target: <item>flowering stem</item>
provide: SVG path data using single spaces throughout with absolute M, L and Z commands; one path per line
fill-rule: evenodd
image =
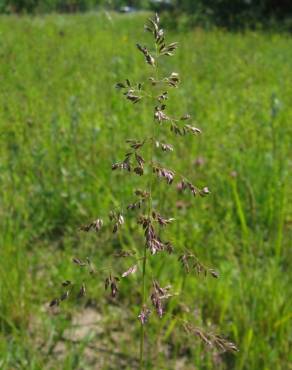
M 147 253 L 147 245 L 145 242 L 144 251 L 143 261 L 142 272 L 142 302 L 141 313 L 144 308 L 144 307 L 146 300 L 146 275 Z M 145 333 L 144 324 L 145 323 L 141 322 L 140 339 L 140 369 L 143 369 L 144 363 L 144 341 Z M 153 175 L 153 171 L 151 170 L 150 174 L 149 187 L 148 210 L 148 218 L 150 218 L 152 210 L 152 191 Z M 155 142 L 154 138 L 155 126 L 155 122 L 153 122 L 153 138 L 151 148 L 150 163 L 152 163 L 153 159 Z
M 144 251 L 143 263 L 142 272 L 142 302 L 141 313 L 144 308 L 146 300 L 146 275 L 147 253 L 147 245 L 145 242 Z M 144 346 L 145 330 L 144 325 L 141 321 L 140 340 L 140 369 L 143 369 L 144 365 Z M 148 218 L 150 219 L 152 211 L 152 193 L 153 175 L 152 167 L 150 172 L 149 187 L 148 210 Z M 155 144 L 155 122 L 153 119 L 152 130 L 152 138 L 151 136 L 152 141 L 150 157 L 150 161 L 149 162 L 152 166 L 154 154 Z M 158 79 L 158 68 L 157 64 L 155 66 L 155 71 L 156 79 Z M 159 56 L 157 45 L 155 45 L 156 48 L 156 64 Z

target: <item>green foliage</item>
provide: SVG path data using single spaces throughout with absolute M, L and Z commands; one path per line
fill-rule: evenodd
M 72 12 L 83 11 L 100 8 L 117 9 L 124 5 L 130 5 L 138 8 L 143 7 L 147 7 L 148 3 L 148 0 L 134 0 L 130 1 L 124 0 L 0 0 L 0 12 L 19 13 L 38 13 L 61 12 Z
M 139 313 L 133 309 L 140 291 L 134 275 L 129 285 L 124 280 L 118 303 L 114 304 L 105 297 L 102 272 L 110 250 L 128 244 L 139 249 L 144 239 L 133 236 L 131 223 L 125 223 L 124 236 L 111 242 L 113 236 L 104 232 L 98 240 L 90 234 L 81 235 L 77 228 L 98 216 L 122 199 L 124 207 L 133 200 L 132 183 L 119 174 L 112 174 L 111 164 L 123 156 L 125 139 L 145 136 L 144 128 L 150 122 L 142 104 L 136 112 L 121 100 L 113 85 L 125 76 L 134 81 L 142 80 L 141 57 L 135 50 L 136 39 L 143 41 L 145 36 L 140 26 L 146 14 L 123 16 L 102 13 L 75 16 L 17 17 L 1 17 L 0 26 L 0 246 L 0 368 L 5 370 L 16 369 L 90 369 L 95 366 L 104 369 L 133 368 L 137 346 L 132 344 L 133 335 L 139 336 L 133 323 Z M 147 353 L 158 369 L 184 368 L 248 370 L 271 369 L 276 370 L 289 369 L 291 306 L 291 254 L 289 242 L 291 238 L 291 179 L 288 174 L 291 152 L 292 91 L 291 80 L 292 43 L 289 37 L 275 33 L 247 32 L 243 34 L 198 30 L 172 36 L 180 42 L 176 63 L 183 82 L 181 89 L 173 93 L 174 111 L 190 112 L 203 132 L 202 140 L 194 141 L 183 137 L 174 157 L 170 155 L 168 165 L 188 174 L 194 182 L 211 189 L 210 197 L 202 202 L 179 193 L 173 188 L 172 201 L 168 202 L 161 193 L 159 199 L 167 213 L 185 222 L 172 226 L 173 245 L 183 245 L 197 253 L 201 261 L 221 272 L 219 280 L 201 279 L 192 275 L 182 276 L 177 260 L 168 260 L 170 273 L 166 275 L 163 257 L 153 260 L 150 267 L 155 275 L 181 293 L 186 306 L 174 297 L 166 311 L 170 313 L 147 334 L 146 341 L 155 350 Z M 217 356 L 206 351 L 198 342 L 179 331 L 171 313 L 190 308 L 196 323 L 207 326 L 211 323 L 239 345 L 240 351 L 235 357 Z M 102 276 L 88 284 L 86 301 L 68 302 L 60 314 L 52 316 L 46 304 L 61 288 L 59 282 L 65 280 L 83 281 L 82 272 L 70 261 L 77 256 L 83 260 L 90 256 Z M 93 330 L 70 335 L 91 313 L 94 318 L 81 327 Z M 171 72 L 172 63 L 164 67 L 166 73 Z M 112 260 L 117 270 L 125 266 Z M 176 157 L 186 158 L 182 167 Z M 183 217 L 187 206 L 189 218 Z
M 282 28 L 287 31 L 291 31 L 292 8 L 290 0 L 281 1 L 273 0 L 254 1 L 252 0 L 199 0 L 195 1 L 189 0 L 174 0 L 173 11 L 168 15 L 170 24 L 175 22 L 176 27 L 180 24 L 182 15 L 183 23 L 189 27 L 197 25 L 201 25 L 209 27 L 211 25 L 233 29 L 269 27 L 277 27 Z
M 217 26 L 235 30 L 245 28 L 259 29 L 265 27 L 277 29 L 292 32 L 292 8 L 290 0 L 284 0 L 280 2 L 276 0 L 264 0 L 260 1 L 248 0 L 168 0 L 163 1 L 149 0 L 0 0 L 0 13 L 29 13 L 38 14 L 54 12 L 81 12 L 100 9 L 118 10 L 125 6 L 131 6 L 137 9 L 150 9 L 164 14 L 164 22 L 167 22 L 168 27 L 172 26 L 177 29 L 189 29 L 195 26 L 203 26 L 208 29 L 213 26 Z

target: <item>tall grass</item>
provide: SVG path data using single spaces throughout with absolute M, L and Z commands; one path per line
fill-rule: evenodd
M 139 31 L 146 14 L 121 17 L 115 15 L 89 14 L 84 16 L 0 17 L 0 203 L 1 228 L 0 239 L 0 326 L 0 367 L 4 369 L 19 368 L 33 369 L 56 368 L 65 369 L 92 368 L 94 362 L 102 369 L 134 367 L 136 348 L 132 347 L 128 334 L 140 336 L 133 328 L 132 319 L 139 314 L 132 309 L 127 312 L 105 300 L 101 283 L 94 281 L 88 288 L 87 311 L 90 307 L 100 318 L 98 329 L 74 342 L 67 334 L 82 305 L 68 303 L 59 315 L 53 316 L 48 313 L 46 304 L 61 279 L 83 280 L 81 274 L 70 262 L 73 255 L 91 256 L 98 269 L 104 265 L 104 258 L 111 249 L 107 234 L 102 234 L 98 241 L 90 235 L 80 238 L 77 227 L 122 199 L 128 204 L 132 196 L 130 183 L 119 175 L 108 184 L 111 163 L 123 155 L 123 141 L 130 136 L 143 135 L 143 127 L 149 122 L 143 105 L 134 112 L 114 92 L 114 84 L 126 76 L 134 80 L 144 79 L 135 48 L 135 41 L 146 37 Z M 292 55 L 291 39 L 284 35 L 255 33 L 235 34 L 219 31 L 205 32 L 199 30 L 174 36 L 181 44 L 176 61 L 183 81 L 182 87 L 171 99 L 195 117 L 204 133 L 203 140 L 193 141 L 185 137 L 177 150 L 178 156 L 187 159 L 179 170 L 204 187 L 205 181 L 213 192 L 208 202 L 194 203 L 173 190 L 173 202 L 169 205 L 161 194 L 160 202 L 174 217 L 183 215 L 187 206 L 189 216 L 184 223 L 174 227 L 174 243 L 195 249 L 201 260 L 216 267 L 221 273 L 220 281 L 202 281 L 192 277 L 182 277 L 176 260 L 169 260 L 170 275 L 162 268 L 164 261 L 159 258 L 148 267 L 164 282 L 171 282 L 174 288 L 181 291 L 187 306 L 194 310 L 194 318 L 205 326 L 212 322 L 239 344 L 240 352 L 234 357 L 214 355 L 176 331 L 171 312 L 184 309 L 178 300 L 172 301 L 169 315 L 149 332 L 148 344 L 158 349 L 146 355 L 155 359 L 157 369 L 178 367 L 180 362 L 185 370 L 196 366 L 200 369 L 289 369 L 289 325 L 291 318 L 291 254 L 288 249 L 291 232 L 291 181 L 288 175 L 291 151 L 292 87 L 291 83 Z M 114 241 L 118 245 L 136 245 L 140 240 L 133 236 L 130 224 L 124 237 Z M 121 295 L 121 307 L 125 301 L 130 305 L 135 293 L 131 282 Z M 173 168 L 182 162 L 174 160 Z

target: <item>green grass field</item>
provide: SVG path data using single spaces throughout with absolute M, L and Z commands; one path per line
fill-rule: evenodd
M 135 231 L 135 216 L 128 217 L 121 233 L 115 238 L 107 228 L 98 235 L 81 233 L 77 227 L 99 217 L 105 218 L 112 207 L 124 207 L 133 200 L 133 188 L 145 186 L 144 179 L 111 171 L 111 164 L 122 159 L 127 138 L 141 138 L 148 135 L 153 113 L 145 102 L 132 106 L 114 89 L 115 83 L 126 78 L 139 82 L 152 73 L 135 46 L 136 42 L 147 43 L 149 37 L 142 31 L 146 14 L 123 16 L 90 13 L 82 16 L 0 17 L 0 220 L 0 369 L 136 369 L 139 345 L 139 323 L 137 319 L 141 276 L 141 266 L 136 273 L 121 282 L 119 298 L 112 301 L 103 287 L 107 268 L 119 274 L 130 266 L 127 260 L 117 261 L 111 256 L 114 249 L 132 249 L 142 256 L 143 242 L 141 230 Z M 204 199 L 178 194 L 175 185 L 169 187 L 162 182 L 154 187 L 154 196 L 162 213 L 177 220 L 169 229 L 168 234 L 177 251 L 186 247 L 196 253 L 201 261 L 220 272 L 219 280 L 184 274 L 176 256 L 160 255 L 151 257 L 148 271 L 164 285 L 170 284 L 181 294 L 170 301 L 165 317 L 161 321 L 153 316 L 146 328 L 147 369 L 190 369 L 283 370 L 292 369 L 289 354 L 291 347 L 291 251 L 289 243 L 292 233 L 291 172 L 292 106 L 292 36 L 249 32 L 242 34 L 197 29 L 189 33 L 169 34 L 168 40 L 181 42 L 176 56 L 165 61 L 161 73 L 179 72 L 182 80 L 181 88 L 171 91 L 170 112 L 180 114 L 191 113 L 203 133 L 200 137 L 175 138 L 170 132 L 161 130 L 162 137 L 176 148 L 173 153 L 156 155 L 165 165 L 187 175 L 196 184 L 209 187 L 212 194 Z M 185 335 L 172 314 L 187 311 L 195 324 L 222 334 L 236 342 L 240 350 L 236 355 L 210 353 L 198 339 Z M 48 309 L 48 302 L 60 292 L 60 283 L 67 279 L 86 284 L 88 294 L 81 300 L 66 300 L 57 314 Z M 89 256 L 99 272 L 89 279 L 82 269 L 72 263 L 72 257 L 83 259 Z

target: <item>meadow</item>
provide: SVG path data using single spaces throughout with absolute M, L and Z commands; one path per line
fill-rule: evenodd
M 149 72 L 135 46 L 136 42 L 147 43 L 148 37 L 142 29 L 147 14 L 122 15 L 89 13 L 82 15 L 52 15 L 40 17 L 0 16 L 0 353 L 0 368 L 4 370 L 21 369 L 136 369 L 139 343 L 138 310 L 140 271 L 123 281 L 118 299 L 112 300 L 104 290 L 104 269 L 109 265 L 121 273 L 128 262 L 115 260 L 111 253 L 119 248 L 132 249 L 142 253 L 143 236 L 133 232 L 134 216 L 127 221 L 120 236 L 112 238 L 111 231 L 106 230 L 100 234 L 82 233 L 78 228 L 98 217 L 106 218 L 111 207 L 125 207 L 133 199 L 133 187 L 140 186 L 141 179 L 121 175 L 111 170 L 111 164 L 123 158 L 126 139 L 144 137 L 153 114 L 143 102 L 134 107 L 115 90 L 115 83 L 127 78 L 134 82 L 146 78 Z M 231 33 L 223 30 L 205 31 L 199 28 L 188 32 L 170 32 L 167 39 L 181 43 L 177 53 L 162 66 L 164 73 L 179 72 L 182 80 L 180 89 L 172 90 L 172 112 L 191 113 L 202 131 L 202 136 L 175 140 L 169 132 L 165 138 L 176 147 L 165 161 L 169 166 L 188 175 L 197 185 L 210 187 L 211 195 L 203 199 L 191 198 L 161 184 L 155 188 L 155 198 L 170 215 L 178 220 L 170 229 L 173 243 L 177 249 L 185 247 L 194 252 L 204 263 L 220 272 L 220 279 L 184 274 L 175 256 L 151 258 L 151 273 L 166 284 L 170 283 L 181 295 L 172 299 L 165 318 L 151 320 L 146 329 L 147 369 L 291 370 L 291 320 L 292 316 L 291 249 L 289 244 L 292 234 L 291 172 L 292 105 L 292 40 L 290 35 L 258 32 Z M 237 354 L 218 354 L 207 350 L 199 340 L 185 335 L 171 314 L 180 310 L 188 310 L 197 324 L 223 334 L 239 346 Z M 47 305 L 60 289 L 62 280 L 85 281 L 84 272 L 71 262 L 73 257 L 90 258 L 99 273 L 86 282 L 86 298 L 65 302 L 55 313 Z

